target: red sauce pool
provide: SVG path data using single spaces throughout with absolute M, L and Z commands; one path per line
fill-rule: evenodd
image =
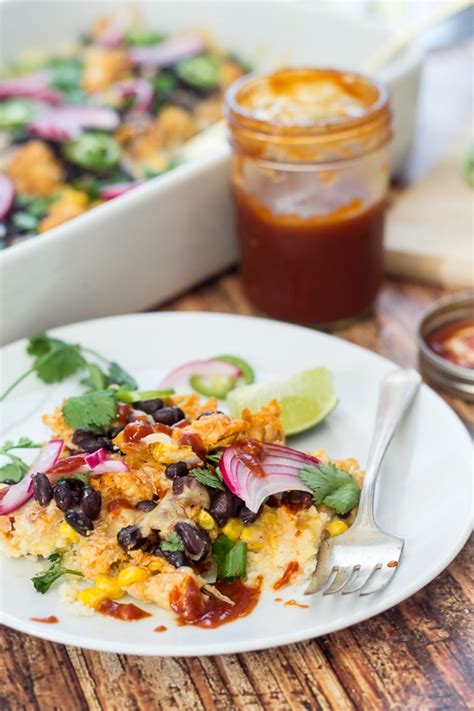
M 239 238 L 241 247 L 243 277 L 250 296 L 256 305 L 269 315 L 285 320 L 312 325 L 337 321 L 363 313 L 373 302 L 381 284 L 383 273 L 383 236 L 385 203 L 381 202 L 364 210 L 357 199 L 328 215 L 304 219 L 294 215 L 275 215 L 268 208 L 236 189 L 235 197 Z
M 274 590 L 278 590 L 290 582 L 291 578 L 299 569 L 299 564 L 295 561 L 291 561 L 287 566 L 281 578 L 274 583 L 273 588 Z
M 98 607 L 98 610 L 101 614 L 125 621 L 136 621 L 151 616 L 151 614 L 134 605 L 133 603 L 119 603 L 109 599 L 104 599 Z
M 468 368 L 474 369 L 474 319 L 462 321 L 444 325 L 433 331 L 426 339 L 426 341 L 431 350 L 441 357 L 457 365 Z
M 55 624 L 59 622 L 59 619 L 55 616 L 48 616 L 50 617 L 41 618 L 33 617 L 29 618 L 33 621 L 46 624 Z
M 246 586 L 240 580 L 229 583 L 218 583 L 214 586 L 224 595 L 232 599 L 235 605 L 231 605 L 212 596 L 204 597 L 201 592 L 198 585 L 194 579 L 188 578 L 183 585 L 174 589 L 170 596 L 171 607 L 178 616 L 178 625 L 192 625 L 208 629 L 215 628 L 239 618 L 246 616 L 256 607 L 260 594 L 260 588 L 254 588 Z
M 160 626 L 155 627 L 153 631 L 159 633 L 167 631 L 168 628 L 167 627 L 163 625 L 158 625 Z

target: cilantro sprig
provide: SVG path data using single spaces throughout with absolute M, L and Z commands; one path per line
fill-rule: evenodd
M 211 488 L 221 490 L 225 490 L 223 480 L 218 468 L 214 472 L 208 469 L 200 468 L 195 468 L 190 471 L 190 474 L 194 476 L 199 482 Z
M 7 441 L 0 448 L 0 454 L 5 456 L 11 461 L 0 467 L 0 483 L 11 482 L 19 482 L 27 472 L 29 467 L 21 458 L 14 454 L 12 454 L 12 450 L 23 449 L 37 449 L 43 445 L 34 442 L 30 439 L 26 437 L 21 437 L 17 442 Z
M 314 500 L 317 505 L 323 504 L 333 509 L 339 514 L 345 514 L 359 504 L 360 490 L 350 474 L 339 469 L 332 463 L 322 463 L 317 466 L 307 465 L 299 472 L 299 476 L 303 483 L 307 485 L 312 491 Z
M 161 540 L 160 546 L 161 550 L 171 552 L 184 551 L 184 546 L 182 541 L 180 537 L 176 531 L 172 531 L 165 540 Z
M 39 333 L 28 340 L 27 352 L 33 359 L 32 366 L 13 382 L 0 397 L 0 401 L 4 400 L 13 390 L 16 386 L 34 372 L 40 380 L 47 384 L 60 382 L 80 371 L 85 371 L 87 376 L 82 382 L 90 391 L 100 391 L 112 385 L 119 385 L 122 389 L 138 387 L 134 378 L 117 363 L 109 360 L 92 349 L 76 344 L 72 344 L 60 339 L 54 338 L 45 333 Z M 89 359 L 90 354 L 106 366 L 105 370 Z
M 62 565 L 63 554 L 59 552 L 55 552 L 48 556 L 48 560 L 51 562 L 51 566 L 45 571 L 37 574 L 31 579 L 37 592 L 44 594 L 48 592 L 54 582 L 63 575 L 67 574 L 82 577 L 84 576 L 81 572 L 67 568 Z

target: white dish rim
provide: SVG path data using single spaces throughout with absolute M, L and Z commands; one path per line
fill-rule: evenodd
M 210 656 L 218 654 L 230 654 L 268 649 L 314 638 L 320 636 L 310 632 L 303 637 L 300 630 L 290 633 L 286 632 L 274 635 L 270 644 L 267 639 L 261 638 L 253 639 L 249 642 L 241 641 L 227 643 L 224 650 L 222 642 L 208 642 L 204 653 L 200 642 L 187 645 L 187 650 L 171 655 L 167 652 L 146 649 L 135 643 L 122 642 L 120 652 L 117 652 L 117 643 L 113 641 L 101 640 L 97 637 L 87 637 L 79 642 L 72 640 L 70 634 L 46 626 L 40 629 L 29 622 L 17 619 L 11 615 L 0 610 L 0 622 L 11 628 L 46 640 L 92 650 L 144 656 L 173 656 L 177 657 Z M 329 624 L 322 635 L 329 634 L 371 618 L 403 602 L 435 579 L 454 559 L 463 548 L 472 530 L 472 521 L 469 519 L 448 553 L 417 584 L 405 586 L 404 590 L 392 599 L 384 594 L 374 605 L 370 614 L 364 611 L 354 617 L 349 625 L 342 623 Z M 197 316 L 236 319 L 243 321 L 259 321 L 263 323 L 279 323 L 283 326 L 298 331 L 309 331 L 305 327 L 271 320 L 266 318 L 216 312 L 181 312 L 163 311 L 147 313 L 122 315 L 81 321 L 49 330 L 53 335 L 71 329 L 78 325 L 100 323 L 124 319 L 153 320 L 156 316 L 173 319 L 182 317 Z M 369 355 L 385 365 L 389 364 L 398 367 L 393 361 L 354 343 L 317 331 L 319 337 L 330 340 L 341 340 L 348 347 Z M 443 408 L 456 418 L 464 431 L 466 443 L 471 448 L 471 442 L 468 431 L 463 422 L 442 397 L 424 383 L 422 389 L 436 399 Z M 19 339 L 0 348 L 0 355 L 3 350 L 24 342 L 26 339 Z

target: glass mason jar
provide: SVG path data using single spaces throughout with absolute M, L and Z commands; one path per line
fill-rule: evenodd
M 375 300 L 383 275 L 383 234 L 385 202 L 390 172 L 389 151 L 391 134 L 389 101 L 385 89 L 374 81 L 358 74 L 336 70 L 304 68 L 283 70 L 267 75 L 247 75 L 232 85 L 226 93 L 226 114 L 233 151 L 232 178 L 244 281 L 250 297 L 259 308 L 273 317 L 310 325 L 336 323 L 365 312 Z

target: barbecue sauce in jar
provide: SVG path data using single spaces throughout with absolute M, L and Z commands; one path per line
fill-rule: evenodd
M 386 92 L 380 85 L 358 74 L 326 69 L 280 70 L 272 75 L 251 75 L 236 82 L 228 91 L 226 109 L 233 152 L 232 179 L 244 281 L 249 295 L 256 305 L 271 316 L 295 322 L 313 325 L 335 323 L 363 313 L 373 302 L 381 283 L 383 271 L 383 235 L 385 199 L 389 176 L 390 114 Z

